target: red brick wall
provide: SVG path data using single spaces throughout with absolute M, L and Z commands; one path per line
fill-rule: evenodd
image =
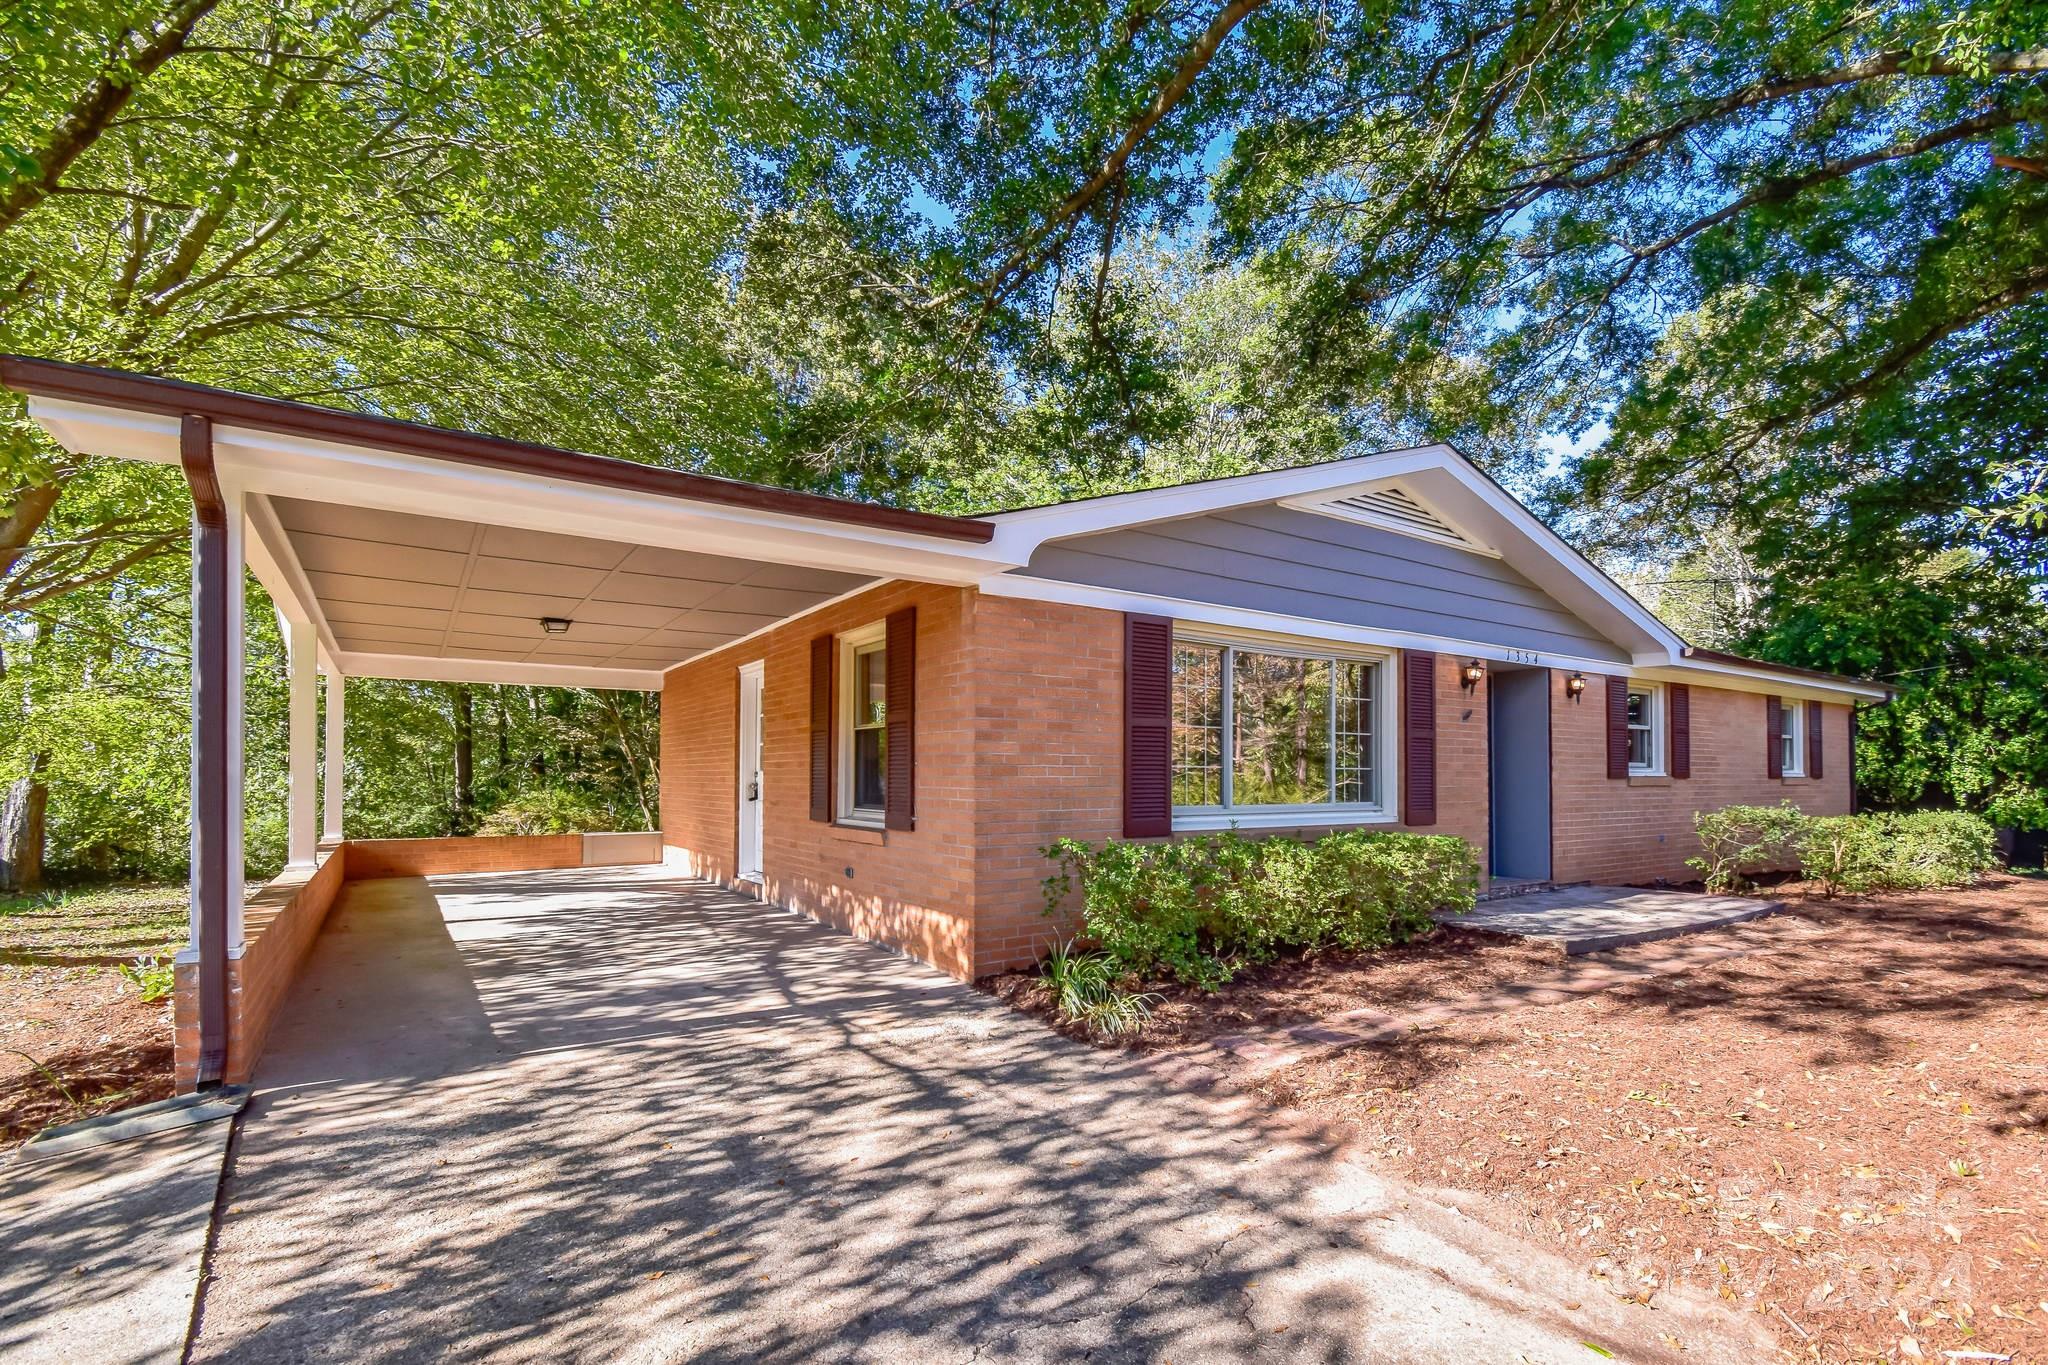
M 349 840 L 349 880 L 364 880 L 387 877 L 426 876 L 469 872 L 524 871 L 579 867 L 583 865 L 583 836 L 579 833 L 553 835 Z
M 1122 835 L 1124 648 L 1122 615 L 1112 611 L 984 596 L 976 604 L 977 772 L 980 795 L 975 827 L 977 909 L 973 971 L 976 976 L 1037 960 L 1049 938 L 1069 931 L 1045 917 L 1042 882 L 1054 869 L 1039 850 L 1064 835 L 1096 842 Z
M 969 666 L 975 594 L 969 590 L 896 581 L 667 673 L 662 694 L 664 843 L 673 861 L 691 873 L 730 883 L 735 872 L 737 669 L 748 661 L 764 660 L 763 811 L 763 893 L 770 902 L 794 908 L 863 938 L 890 943 L 959 977 L 971 973 L 973 960 L 975 796 L 972 741 L 976 676 Z M 918 610 L 916 677 L 916 828 L 910 831 L 853 829 L 809 820 L 809 646 L 815 635 L 859 630 L 910 604 Z
M 1774 804 L 1788 798 L 1813 814 L 1847 814 L 1850 808 L 1849 706 L 1830 704 L 1823 706 L 1823 779 L 1772 779 L 1766 775 L 1766 700 L 1764 695 L 1691 685 L 1691 777 L 1687 779 L 1607 779 L 1602 681 L 1594 678 L 1580 703 L 1571 703 L 1564 694 L 1561 673 L 1552 673 L 1553 880 L 1637 883 L 1651 880 L 1690 881 L 1698 877 L 1684 862 L 1700 850 L 1693 828 L 1694 813 L 1734 804 Z
M 663 691 L 662 821 L 668 858 L 689 873 L 734 884 L 738 668 L 764 660 L 764 897 L 864 937 L 891 943 L 960 977 L 980 975 L 1035 960 L 1049 938 L 1067 929 L 1043 915 L 1043 881 L 1053 868 L 1040 851 L 1061 835 L 1099 841 L 1122 833 L 1123 620 L 1118 612 L 980 595 L 966 590 L 896 582 L 669 673 Z M 918 827 L 910 833 L 844 829 L 808 819 L 809 643 L 818 634 L 856 630 L 911 602 L 918 606 Z M 1486 710 L 1482 696 L 1461 691 L 1458 658 L 1443 654 L 1438 664 L 1439 822 L 1430 832 L 1463 836 L 1484 849 L 1487 829 Z

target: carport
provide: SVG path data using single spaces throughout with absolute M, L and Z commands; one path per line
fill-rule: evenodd
M 192 909 L 189 941 L 178 957 L 177 1046 L 181 1089 L 244 1081 L 342 882 L 370 876 L 552 868 L 662 861 L 660 834 L 414 841 L 345 840 L 342 794 L 345 677 L 658 690 L 665 670 L 891 577 L 965 585 L 1004 567 L 989 554 L 990 523 L 902 510 L 144 376 L 36 359 L 3 357 L 0 382 L 28 396 L 30 416 L 69 452 L 180 467 L 193 501 Z M 286 872 L 255 896 L 243 895 L 244 572 L 254 574 L 273 600 L 289 647 L 289 815 Z M 323 751 L 319 687 L 326 689 Z

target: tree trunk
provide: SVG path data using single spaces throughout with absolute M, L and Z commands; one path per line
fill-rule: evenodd
M 502 784 L 505 780 L 504 775 L 510 766 L 509 724 L 503 686 L 498 686 L 493 689 L 496 733 L 496 766 L 494 777 Z
M 471 834 L 475 827 L 474 758 L 474 728 L 470 685 L 465 683 L 449 684 L 454 722 L 455 813 L 453 833 L 463 835 Z
M 22 777 L 9 784 L 4 800 L 0 805 L 0 889 L 10 892 L 32 890 L 41 884 L 43 872 L 44 826 L 47 792 L 45 785 L 34 777 Z

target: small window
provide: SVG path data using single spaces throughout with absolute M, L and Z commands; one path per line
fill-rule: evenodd
M 1663 765 L 1661 717 L 1661 689 L 1645 685 L 1632 685 L 1627 695 L 1627 724 L 1630 773 L 1637 775 L 1653 775 L 1662 773 Z
M 839 747 L 839 818 L 849 824 L 882 824 L 886 805 L 887 744 L 886 721 L 887 674 L 883 626 L 879 625 L 840 638 L 841 737 Z
M 1805 716 L 1803 703 L 1793 699 L 1780 698 L 1781 731 L 1779 740 L 1781 772 L 1783 776 L 1796 777 L 1804 775 L 1805 738 L 1804 733 Z

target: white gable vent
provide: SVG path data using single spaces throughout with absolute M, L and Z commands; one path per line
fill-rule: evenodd
M 1398 485 L 1385 484 L 1318 500 L 1303 500 L 1290 504 L 1300 508 L 1488 556 L 1498 556 L 1496 551 L 1464 532 L 1427 503 Z

